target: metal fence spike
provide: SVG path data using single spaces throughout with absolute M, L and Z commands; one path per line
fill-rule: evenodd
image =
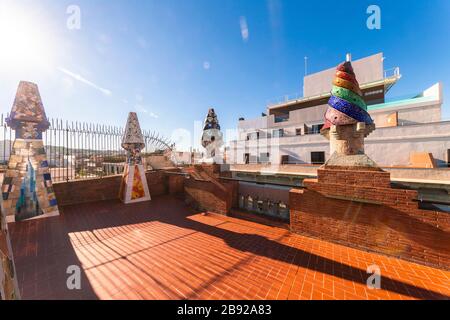
M 43 135 L 43 139 L 47 149 L 48 159 L 51 164 L 56 167 L 57 173 L 54 178 L 55 181 L 65 181 L 78 179 L 91 178 L 98 175 L 105 176 L 110 173 L 97 170 L 103 167 L 102 163 L 95 159 L 101 159 L 106 156 L 123 157 L 126 153 L 121 146 L 121 142 L 124 131 L 124 127 L 115 125 L 95 123 L 89 123 L 85 121 L 75 121 L 58 118 L 48 118 L 50 126 L 48 130 Z M 143 129 L 142 132 L 146 146 L 143 152 L 148 153 L 166 151 L 171 151 L 175 144 L 169 139 L 162 134 L 153 129 Z M 4 126 L 4 131 L 10 135 L 14 132 L 7 125 L 5 120 L 9 113 L 0 113 L 0 126 Z M 88 167 L 87 163 L 92 161 L 96 162 L 95 167 Z M 72 161 L 68 161 L 68 156 L 72 156 Z

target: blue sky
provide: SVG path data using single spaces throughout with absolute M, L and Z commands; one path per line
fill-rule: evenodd
M 390 93 L 392 97 L 419 92 L 439 81 L 444 83 L 444 102 L 450 91 L 450 1 L 373 1 L 355 0 L 349 1 L 215 0 L 119 0 L 60 1 L 44 0 L 0 0 L 0 13 L 9 17 L 8 23 L 1 24 L 3 60 L 0 52 L 0 101 L 2 113 L 10 110 L 19 79 L 38 83 L 48 116 L 67 119 L 123 126 L 129 111 L 137 111 L 143 128 L 158 131 L 170 138 L 176 129 L 194 130 L 194 121 L 203 121 L 209 107 L 215 108 L 223 128 L 235 128 L 239 117 L 251 118 L 259 116 L 265 109 L 268 101 L 287 94 L 301 93 L 305 55 L 309 58 L 308 69 L 310 73 L 334 66 L 345 58 L 345 53 L 351 52 L 354 60 L 381 51 L 386 56 L 385 69 L 399 66 L 403 77 Z M 381 30 L 368 30 L 366 9 L 371 4 L 377 4 L 381 9 Z M 65 26 L 69 16 L 66 12 L 68 5 L 77 5 L 81 10 L 81 30 L 70 30 Z M 442 117 L 450 119 L 450 105 L 445 101 Z M 24 19 L 23 32 L 16 36 L 15 24 Z M 190 139 L 198 146 L 197 136 Z

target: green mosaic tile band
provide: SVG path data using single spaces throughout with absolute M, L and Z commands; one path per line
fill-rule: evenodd
M 340 87 L 336 86 L 333 86 L 331 94 L 347 101 L 352 103 L 367 111 L 367 105 L 363 99 L 358 95 L 352 91 L 345 88 Z

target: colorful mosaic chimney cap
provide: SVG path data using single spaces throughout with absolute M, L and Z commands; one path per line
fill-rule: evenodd
M 346 61 L 337 66 L 330 99 L 328 103 L 329 106 L 325 114 L 325 124 L 322 130 L 325 130 L 329 128 L 333 125 L 347 125 L 359 122 L 363 122 L 367 124 L 373 124 L 373 121 L 367 111 L 367 105 L 362 97 L 362 93 L 351 63 L 350 61 Z
M 130 112 L 128 118 L 124 134 L 122 140 L 121 146 L 125 149 L 137 149 L 141 150 L 145 147 L 145 143 L 139 123 L 137 115 L 135 112 Z
M 213 108 L 210 108 L 207 116 L 204 123 L 204 130 L 215 129 L 220 130 L 220 127 L 217 116 Z
M 48 129 L 50 124 L 47 119 L 41 98 L 38 87 L 35 83 L 20 81 L 10 116 L 6 120 L 7 124 L 14 130 L 22 127 L 25 122 L 37 124 L 37 129 L 42 132 Z

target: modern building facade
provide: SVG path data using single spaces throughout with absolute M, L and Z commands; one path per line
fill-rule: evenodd
M 450 121 L 442 121 L 441 110 L 443 101 L 442 84 L 436 83 L 419 94 L 402 99 L 390 100 L 386 93 L 401 79 L 400 68 L 384 70 L 383 54 L 379 53 L 352 62 L 360 84 L 364 99 L 368 106 L 368 110 L 378 129 L 366 139 L 366 154 L 380 166 L 393 166 L 446 167 L 450 161 Z M 270 103 L 267 107 L 267 112 L 258 118 L 246 120 L 240 119 L 238 125 L 238 140 L 231 141 L 227 153 L 227 162 L 234 164 L 254 164 L 259 163 L 282 164 L 323 164 L 330 156 L 329 143 L 319 132 L 323 125 L 335 69 L 331 68 L 304 77 L 303 97 L 291 99 L 287 98 L 283 102 Z M 420 159 L 425 159 L 422 164 Z

